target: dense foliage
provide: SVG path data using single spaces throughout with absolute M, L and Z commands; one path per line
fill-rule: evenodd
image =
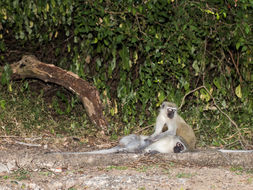
M 201 142 L 216 145 L 234 143 L 233 146 L 240 145 L 238 139 L 242 140 L 240 134 L 248 142 L 253 144 L 253 97 L 253 59 L 253 35 L 252 31 L 253 17 L 253 0 L 202 1 L 171 0 L 149 0 L 145 1 L 133 0 L 88 0 L 84 1 L 58 0 L 43 1 L 27 0 L 1 0 L 0 5 L 0 37 L 1 65 L 20 59 L 21 55 L 29 53 L 35 55 L 41 60 L 75 72 L 81 77 L 93 83 L 100 90 L 102 98 L 107 108 L 107 113 L 125 123 L 124 131 L 130 132 L 132 126 L 149 124 L 154 122 L 154 118 L 157 113 L 157 107 L 165 100 L 173 101 L 180 105 L 185 94 L 189 93 L 181 110 L 182 114 L 189 124 L 193 126 Z M 235 121 L 239 128 L 237 129 L 231 120 Z M 199 86 L 205 87 L 194 91 Z

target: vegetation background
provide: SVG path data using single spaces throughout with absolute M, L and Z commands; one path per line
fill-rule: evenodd
M 1 0 L 0 5 L 0 63 L 2 75 L 0 89 L 0 130 L 3 135 L 31 135 L 45 133 L 53 135 L 87 135 L 94 134 L 96 130 L 89 121 L 76 97 L 60 87 L 51 84 L 47 84 L 34 80 L 10 81 L 10 64 L 21 59 L 23 54 L 33 54 L 40 60 L 74 72 L 84 79 L 95 85 L 101 94 L 101 98 L 105 107 L 105 113 L 110 123 L 108 127 L 110 134 L 114 137 L 140 131 L 151 134 L 152 127 L 145 128 L 154 123 L 158 108 L 162 102 L 166 100 L 174 102 L 180 107 L 180 113 L 193 128 L 198 138 L 198 146 L 217 146 L 231 148 L 246 148 L 253 144 L 253 35 L 252 31 L 253 19 L 253 0 L 225 0 L 199 1 L 177 0 L 87 0 L 83 1 L 65 0 L 49 0 L 45 1 L 27 0 Z

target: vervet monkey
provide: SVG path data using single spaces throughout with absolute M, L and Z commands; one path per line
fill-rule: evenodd
M 155 132 L 146 140 L 156 141 L 156 140 L 168 135 L 175 135 L 181 137 L 189 147 L 189 151 L 195 149 L 196 139 L 195 134 L 192 128 L 184 121 L 182 117 L 178 115 L 177 111 L 177 107 L 176 104 L 169 102 L 163 102 L 161 106 L 159 114 L 156 120 L 155 128 Z M 162 132 L 165 124 L 168 128 L 168 130 L 164 132 Z
M 160 109 L 159 114 L 156 119 L 155 130 L 155 131 L 151 136 L 151 138 L 156 138 L 154 137 L 160 138 L 157 136 L 161 134 L 165 124 L 167 125 L 168 129 L 167 131 L 162 134 L 165 135 L 176 135 L 177 126 L 176 121 L 177 112 L 177 108 L 175 104 L 170 102 L 163 102 Z
M 134 134 L 130 134 L 130 135 L 124 137 L 120 139 L 119 144 L 119 145 L 109 149 L 105 149 L 92 151 L 88 152 L 58 152 L 60 153 L 55 152 L 54 154 L 102 154 L 119 153 L 124 153 L 122 152 L 129 153 L 139 153 L 151 143 L 151 141 L 147 140 L 148 136 L 144 136 L 140 135 L 140 136 Z
M 118 146 L 108 149 L 97 150 L 88 152 L 55 152 L 52 154 L 100 154 L 121 153 L 177 153 L 184 152 L 188 149 L 184 142 L 181 138 L 173 135 L 168 135 L 159 139 L 155 142 L 151 142 L 153 141 L 147 140 L 148 136 L 140 136 L 133 134 L 126 136 L 121 139 Z
M 165 135 L 167 136 L 163 137 L 155 142 L 151 144 L 147 147 L 144 150 L 145 153 L 176 153 L 185 152 L 189 149 L 188 148 L 183 139 L 177 136 L 171 135 Z

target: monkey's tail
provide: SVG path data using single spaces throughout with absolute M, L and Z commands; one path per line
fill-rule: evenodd
M 73 155 L 78 155 L 93 154 L 107 154 L 116 153 L 120 151 L 120 148 L 121 147 L 118 146 L 108 149 L 97 150 L 88 152 L 51 152 L 48 154 L 58 154 Z
M 82 154 L 108 154 L 115 153 L 119 152 L 120 148 L 120 147 L 117 146 L 109 149 L 107 149 L 98 150 L 87 152 L 79 152 Z
M 224 153 L 253 153 L 253 150 L 232 150 L 220 149 L 217 151 Z

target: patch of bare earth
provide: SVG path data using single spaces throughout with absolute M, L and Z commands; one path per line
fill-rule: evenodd
M 1 179 L 0 184 L 0 189 L 67 189 L 71 188 L 76 189 L 147 189 L 189 189 L 209 189 L 248 190 L 253 189 L 253 185 L 252 182 L 253 178 L 252 174 L 248 174 L 244 173 L 240 174 L 231 171 L 227 168 L 219 167 L 220 168 L 196 167 L 189 167 L 176 165 L 169 169 L 165 169 L 158 166 L 157 167 L 153 166 L 144 171 L 138 170 L 140 169 L 127 168 L 123 170 L 117 169 L 107 169 L 104 167 L 99 168 L 95 167 L 83 169 L 69 170 L 54 173 L 44 170 L 30 172 L 28 179 L 18 181 L 15 179 Z

